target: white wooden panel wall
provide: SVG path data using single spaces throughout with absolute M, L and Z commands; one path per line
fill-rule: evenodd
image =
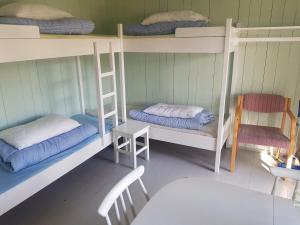
M 265 26 L 300 25 L 300 0 L 294 0 L 143 0 L 131 0 L 127 1 L 117 0 L 34 0 L 34 2 L 44 2 L 68 10 L 76 16 L 93 19 L 96 23 L 96 33 L 116 33 L 116 23 L 138 23 L 146 16 L 159 11 L 183 9 L 192 9 L 210 17 L 211 25 L 224 25 L 226 18 L 232 18 L 235 22 L 239 21 L 242 26 Z M 217 113 L 221 78 L 222 54 L 201 55 L 187 54 L 131 54 L 126 54 L 126 65 L 127 97 L 129 104 L 146 104 L 160 101 L 201 105 Z M 58 59 L 0 65 L 0 129 L 39 114 L 51 112 L 70 114 L 79 111 L 78 94 L 75 83 L 76 76 L 72 76 L 76 68 L 74 59 Z M 235 80 L 237 84 L 233 88 L 233 94 L 252 92 L 261 92 L 276 93 L 288 96 L 293 99 L 293 111 L 297 111 L 298 100 L 300 99 L 300 48 L 300 44 L 281 43 L 263 44 L 245 44 L 240 46 L 239 69 L 238 76 Z M 83 57 L 84 80 L 87 106 L 95 106 L 95 92 L 92 60 L 88 57 Z M 272 124 L 277 121 L 277 117 L 268 117 L 256 114 L 246 114 L 245 120 L 268 124 Z M 256 36 L 257 33 L 250 32 L 244 35 Z M 13 1 L 0 0 L 0 4 Z M 276 35 L 276 32 L 269 33 L 265 34 Z

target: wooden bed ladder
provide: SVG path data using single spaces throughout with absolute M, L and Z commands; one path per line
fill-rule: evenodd
M 114 127 L 118 126 L 118 118 L 117 95 L 116 81 L 115 58 L 115 54 L 112 43 L 110 41 L 109 65 L 110 71 L 103 73 L 101 69 L 101 59 L 100 55 L 102 54 L 99 49 L 96 42 L 94 42 L 94 53 L 96 69 L 96 77 L 97 99 L 97 107 L 99 124 L 99 128 L 100 136 L 102 137 L 104 136 L 106 128 L 105 120 L 111 118 L 112 118 L 113 125 Z M 112 79 L 112 89 L 109 93 L 104 93 L 103 88 L 103 82 L 102 84 L 103 79 L 108 79 Z M 111 106 L 108 112 L 105 110 L 104 103 L 105 100 L 110 98 L 113 100 L 108 102 Z M 103 142 L 103 137 L 101 141 Z

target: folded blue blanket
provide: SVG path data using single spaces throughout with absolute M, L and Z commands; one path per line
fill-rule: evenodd
M 31 25 L 38 26 L 41 34 L 65 34 L 69 35 L 76 34 L 88 34 L 94 31 L 95 25 L 92 21 L 74 18 L 70 18 L 53 20 L 40 20 L 23 18 L 11 17 L 0 17 L 0 24 L 22 25 Z
M 164 126 L 183 129 L 187 129 L 198 130 L 205 125 L 213 121 L 215 117 L 214 117 L 213 113 L 204 110 L 196 115 L 194 118 L 182 118 L 166 117 L 158 116 L 150 114 L 144 112 L 143 109 L 138 109 L 134 110 L 131 110 L 129 113 L 130 117 L 136 120 L 147 122 Z
M 173 22 L 162 22 L 149 25 L 135 24 L 130 24 L 124 25 L 124 34 L 127 35 L 159 35 L 174 34 L 176 29 L 176 28 L 193 27 L 200 27 L 207 26 L 207 21 L 177 21 Z
M 93 135 L 97 133 L 97 128 L 89 124 L 84 124 L 70 131 L 42 142 L 21 150 L 17 149 L 0 139 L 0 164 L 6 169 L 12 172 L 16 172 L 22 169 L 30 166 L 40 162 L 52 156 L 68 149 L 78 144 Z

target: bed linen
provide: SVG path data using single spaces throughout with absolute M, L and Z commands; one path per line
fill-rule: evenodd
M 208 22 L 206 21 L 177 21 L 173 22 L 161 22 L 149 25 L 135 24 L 130 24 L 124 25 L 124 34 L 127 35 L 131 35 L 135 36 L 140 35 L 140 36 L 151 35 L 160 35 L 175 34 L 175 32 L 176 28 L 195 27 L 200 27 L 207 26 Z
M 80 34 L 82 35 L 91 33 L 95 29 L 95 25 L 92 21 L 74 18 L 69 18 L 53 20 L 45 20 L 29 19 L 25 18 L 9 17 L 0 17 L 0 24 L 21 25 L 31 25 L 38 26 L 41 34 L 60 34 L 73 35 Z
M 181 105 L 167 104 L 163 103 L 159 103 L 154 105 L 153 105 L 144 109 L 144 112 L 150 114 L 159 116 L 170 117 L 189 118 L 193 118 L 199 113 L 203 111 L 203 108 L 201 107 L 195 106 Z
M 82 125 L 70 131 L 54 137 L 24 149 L 19 150 L 0 139 L 0 165 L 9 171 L 13 172 L 17 172 L 23 169 L 40 162 L 48 158 L 65 150 L 74 146 L 82 141 L 98 132 L 97 125 L 98 127 L 98 121 L 96 117 L 84 115 L 76 115 L 72 117 L 75 121 L 80 123 Z M 109 132 L 112 128 L 112 124 L 107 120 L 106 132 Z
M 34 3 L 30 3 L 14 2 L 5 5 L 0 8 L 0 16 L 5 16 L 23 18 L 39 19 L 46 20 L 60 19 L 65 18 L 69 18 L 74 17 L 69 13 L 67 12 L 57 8 L 44 4 Z
M 0 167 L 0 194 L 21 183 L 32 177 L 42 171 L 46 169 L 52 165 L 66 158 L 76 152 L 79 151 L 86 146 L 91 143 L 98 139 L 99 139 L 99 133 L 95 134 L 76 145 L 45 160 L 41 162 L 29 167 L 22 170 L 16 173 L 12 173 Z M 97 119 L 94 117 L 86 115 L 79 114 L 71 117 L 72 118 L 83 124 L 90 124 L 98 128 Z M 111 123 L 107 120 L 107 126 L 108 128 L 112 127 Z M 112 130 L 107 129 L 107 132 Z
M 129 111 L 129 116 L 133 119 L 141 121 L 160 125 L 168 127 L 178 128 L 183 129 L 187 129 L 198 130 L 205 125 L 214 121 L 215 117 L 212 113 L 205 110 L 204 110 L 200 113 L 199 113 L 193 118 L 183 118 L 169 117 L 165 117 L 153 115 L 146 113 L 143 110 L 145 109 L 134 109 Z
M 0 139 L 2 139 L 7 143 L 20 150 L 49 139 L 72 130 L 76 128 L 81 125 L 77 121 L 70 119 L 60 115 L 48 115 L 43 117 L 42 117 L 31 122 L 27 123 L 7 129 L 0 132 Z
M 26 148 L 21 150 L 19 150 L 0 139 L 0 153 L 1 165 L 6 169 L 12 172 L 17 172 L 25 168 L 40 162 L 46 159 L 67 149 L 72 147 L 81 142 L 87 138 L 97 133 L 97 128 L 91 125 L 85 124 L 65 133 L 46 140 L 42 142 Z
M 177 11 L 161 12 L 153 14 L 146 18 L 142 21 L 142 25 L 147 25 L 154 24 L 160 22 L 165 22 L 184 21 L 207 21 L 208 23 L 208 19 L 207 17 L 195 12 L 191 10 L 179 10 Z

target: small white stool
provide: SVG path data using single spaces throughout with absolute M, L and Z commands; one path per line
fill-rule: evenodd
M 131 156 L 133 163 L 133 168 L 137 168 L 137 157 L 140 153 L 145 152 L 145 160 L 149 160 L 149 126 L 142 123 L 138 121 L 129 120 L 123 124 L 113 129 L 114 152 L 115 156 L 115 163 L 119 163 L 119 153 L 121 153 L 126 154 Z M 144 137 L 144 143 L 136 140 L 140 137 Z M 119 143 L 119 138 L 123 138 L 123 143 Z

